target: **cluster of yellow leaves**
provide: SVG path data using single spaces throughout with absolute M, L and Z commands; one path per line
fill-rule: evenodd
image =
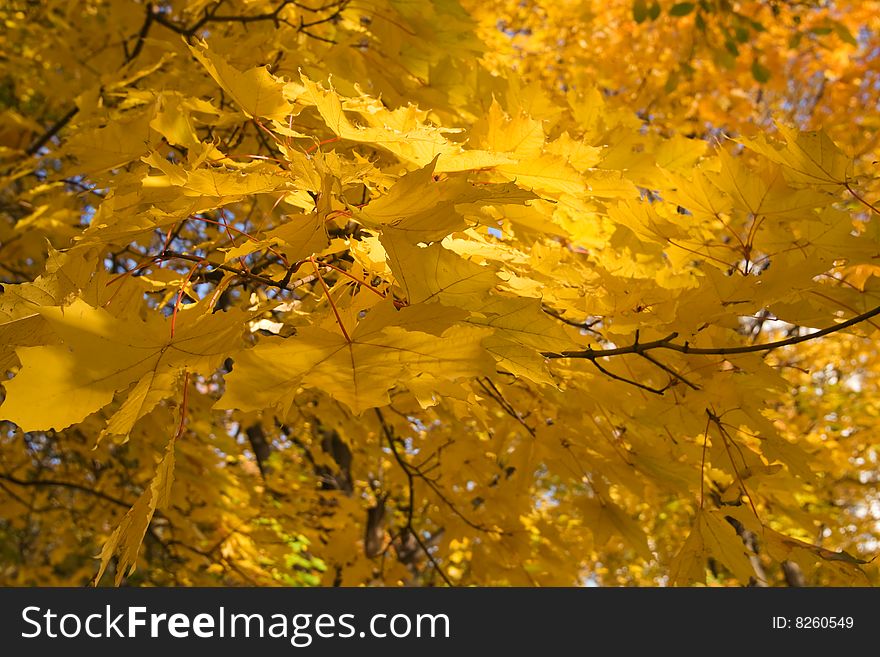
M 877 446 L 859 443 L 829 449 L 797 429 L 819 411 L 797 409 L 791 391 L 818 356 L 804 345 L 771 351 L 727 348 L 771 341 L 785 327 L 824 327 L 874 308 L 878 214 L 866 197 L 875 185 L 871 169 L 823 132 L 792 129 L 711 143 L 669 121 L 662 132 L 600 88 L 631 72 L 622 65 L 561 90 L 490 72 L 506 56 L 499 46 L 481 61 L 475 20 L 452 0 L 414 4 L 387 0 L 365 9 L 356 3 L 251 3 L 234 16 L 200 2 L 87 4 L 102 17 L 64 15 L 84 36 L 104 29 L 131 36 L 74 87 L 59 86 L 52 99 L 75 99 L 74 110 L 42 144 L 36 126 L 9 115 L 6 141 L 4 176 L 16 205 L 0 228 L 6 279 L 0 300 L 5 430 L 0 471 L 5 517 L 0 546 L 28 530 L 40 547 L 0 576 L 14 582 L 83 580 L 89 562 L 38 561 L 48 545 L 72 540 L 43 523 L 32 533 L 33 508 L 72 508 L 71 523 L 102 555 L 95 582 L 107 572 L 155 583 L 325 583 L 568 584 L 590 578 L 602 583 L 779 583 L 795 568 L 810 584 L 875 582 L 870 541 L 872 490 L 848 490 L 840 511 L 829 508 L 845 477 L 859 477 Z M 100 60 L 50 2 L 40 22 L 12 15 L 15 61 L 58 63 L 34 39 L 46 29 Z M 13 88 L 17 117 L 49 88 Z M 870 322 L 846 336 L 873 360 Z M 616 41 L 625 37 L 622 17 L 604 26 Z

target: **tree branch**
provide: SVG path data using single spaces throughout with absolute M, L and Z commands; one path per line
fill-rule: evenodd
M 731 355 L 769 351 L 779 348 L 798 344 L 823 337 L 859 324 L 880 314 L 880 305 L 841 323 L 811 333 L 773 342 L 735 347 L 704 348 L 692 347 L 686 341 L 683 345 L 672 341 L 679 336 L 675 332 L 664 338 L 649 342 L 637 342 L 627 346 L 610 349 L 591 349 L 564 351 L 559 353 L 545 352 L 541 355 L 551 359 L 570 358 L 586 359 L 595 362 L 597 358 L 630 354 L 639 354 L 658 349 L 666 349 L 692 355 Z
M 282 281 L 278 281 L 256 274 L 247 272 L 224 264 L 214 263 L 206 260 L 200 257 L 168 250 L 164 250 L 155 257 L 160 260 L 179 259 L 202 264 L 213 269 L 223 271 L 237 275 L 241 278 L 255 281 L 276 288 L 289 291 L 318 279 L 316 275 L 310 275 L 294 281 L 289 281 L 289 277 Z
M 667 373 L 674 379 L 682 382 L 694 390 L 700 390 L 699 386 L 691 382 L 680 373 L 651 356 L 649 353 L 642 352 L 639 355 Z
M 47 143 L 54 137 L 72 120 L 79 110 L 78 106 L 75 106 L 59 119 L 28 147 L 26 151 L 27 155 L 31 156 L 35 154 Z
M 313 9 L 292 0 L 283 0 L 270 12 L 247 15 L 217 14 L 216 12 L 222 4 L 222 0 L 210 10 L 206 10 L 204 15 L 192 25 L 187 27 L 178 24 L 159 13 L 154 14 L 154 21 L 172 31 L 183 36 L 189 41 L 206 23 L 238 23 L 243 25 L 264 21 L 272 21 L 277 28 L 283 22 L 306 35 L 312 38 L 330 43 L 336 43 L 332 40 L 310 33 L 306 28 L 335 20 L 347 6 L 349 0 L 341 0 L 325 5 L 321 8 Z M 332 13 L 326 16 L 307 23 L 300 17 L 300 23 L 298 27 L 280 17 L 281 12 L 288 6 L 294 6 L 300 9 L 316 12 L 333 9 Z
M 587 331 L 601 337 L 603 335 L 598 331 L 592 328 L 594 326 L 602 321 L 599 318 L 583 322 L 579 322 L 566 318 L 560 313 L 548 306 L 542 306 L 542 310 L 543 312 L 568 325 L 581 330 Z
M 99 498 L 116 505 L 129 509 L 132 505 L 124 501 L 101 492 L 82 485 L 71 482 L 51 480 L 21 480 L 9 475 L 0 474 L 0 480 L 4 480 L 16 485 L 26 487 L 57 487 L 70 489 L 85 493 Z
M 125 64 L 127 64 L 134 60 L 140 53 L 143 47 L 145 39 L 154 20 L 155 13 L 152 3 L 147 3 L 146 8 L 146 15 L 140 31 L 139 31 L 135 45 L 131 52 L 126 55 L 125 60 Z
M 430 552 L 428 547 L 415 530 L 413 526 L 415 473 L 409 463 L 406 462 L 396 449 L 395 438 L 390 427 L 386 422 L 379 408 L 375 408 L 375 413 L 380 423 L 389 446 L 395 459 L 407 478 L 408 492 L 407 520 L 404 531 L 414 538 L 436 571 L 447 585 L 451 587 L 456 586 L 441 567 L 434 556 Z

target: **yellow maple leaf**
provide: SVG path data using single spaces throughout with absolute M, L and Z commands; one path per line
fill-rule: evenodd
M 191 46 L 190 50 L 195 58 L 200 62 L 211 76 L 232 98 L 239 107 L 251 118 L 268 118 L 284 123 L 293 111 L 293 105 L 284 94 L 285 84 L 269 72 L 266 67 L 255 67 L 243 72 L 230 65 L 222 56 L 208 48 L 204 42 L 199 47 Z
M 749 148 L 786 167 L 786 175 L 791 182 L 831 190 L 846 184 L 852 176 L 852 160 L 822 131 L 802 131 L 777 123 L 777 128 L 785 140 L 784 144 L 774 143 L 762 136 L 742 142 Z
M 304 97 L 312 102 L 329 128 L 342 139 L 377 145 L 388 150 L 405 161 L 423 167 L 440 155 L 436 168 L 437 172 L 448 172 L 487 168 L 511 161 L 507 156 L 478 150 L 465 150 L 459 145 L 448 140 L 446 134 L 457 132 L 453 129 L 443 129 L 412 120 L 400 123 L 401 112 L 393 113 L 376 101 L 353 103 L 346 107 L 339 96 L 333 89 L 327 90 L 303 75 L 302 80 L 306 90 Z M 376 125 L 358 126 L 345 115 L 346 109 L 360 112 Z M 406 116 L 411 119 L 415 116 L 410 112 Z
M 134 111 L 108 124 L 107 126 L 79 132 L 67 142 L 65 151 L 79 160 L 79 173 L 84 174 L 97 174 L 112 169 L 121 167 L 139 158 L 153 148 L 161 138 L 151 127 L 155 107 L 151 107 Z
M 479 265 L 457 255 L 439 244 L 433 244 L 427 247 L 412 246 L 407 241 L 384 233 L 380 239 L 387 252 L 390 265 L 399 285 L 403 288 L 410 305 L 436 299 L 445 305 L 468 308 L 485 296 L 498 280 L 492 268 Z
M 121 408 L 111 425 L 114 431 L 129 430 L 134 420 L 148 412 L 173 389 L 169 379 L 185 367 L 205 373 L 217 367 L 227 353 L 234 351 L 239 345 L 242 328 L 235 324 L 227 324 L 222 312 L 199 317 L 197 313 L 181 312 L 174 338 L 170 334 L 170 320 L 150 314 L 145 321 L 134 317 L 118 318 L 77 298 L 68 307 L 41 307 L 38 311 L 63 344 L 20 348 L 16 352 L 23 366 L 13 379 L 4 383 L 7 395 L 0 411 L 3 417 L 18 424 L 24 431 L 62 429 L 78 422 L 111 402 L 114 394 L 139 381 L 131 402 Z
M 571 348 L 576 344 L 568 334 L 560 322 L 553 319 L 541 310 L 541 300 L 517 297 L 504 297 L 494 295 L 479 307 L 479 311 L 474 312 L 469 321 L 474 324 L 494 328 L 497 335 L 520 345 L 537 350 L 563 350 Z
M 384 196 L 372 201 L 352 217 L 368 226 L 394 232 L 412 243 L 435 241 L 465 227 L 465 218 L 456 210 L 457 206 L 492 204 L 521 204 L 538 197 L 530 192 L 518 188 L 512 184 L 471 184 L 462 176 L 452 176 L 439 180 L 433 178 L 439 155 L 427 165 L 400 178 Z
M 686 586 L 705 579 L 705 567 L 706 559 L 711 556 L 719 560 L 743 585 L 758 576 L 750 560 L 748 551 L 741 537 L 730 523 L 719 515 L 721 511 L 705 511 L 701 509 L 697 514 L 691 532 L 670 565 L 670 573 L 673 583 Z
M 269 339 L 237 355 L 232 373 L 226 377 L 226 392 L 215 407 L 221 409 L 235 408 L 247 411 L 273 406 L 286 415 L 299 386 L 319 389 L 348 406 L 356 413 L 388 404 L 388 391 L 418 376 L 452 380 L 490 371 L 491 361 L 480 342 L 489 334 L 489 330 L 454 326 L 446 330 L 440 337 L 393 327 L 378 328 L 373 324 L 359 325 L 349 340 L 341 334 L 309 326 L 288 339 Z
M 175 438 L 171 438 L 153 477 L 139 498 L 123 517 L 119 524 L 105 542 L 100 553 L 101 562 L 98 572 L 93 580 L 95 585 L 100 581 L 113 555 L 119 552 L 119 557 L 115 577 L 117 587 L 124 577 L 134 572 L 141 544 L 156 510 L 167 506 L 170 500 L 175 460 L 174 450 Z

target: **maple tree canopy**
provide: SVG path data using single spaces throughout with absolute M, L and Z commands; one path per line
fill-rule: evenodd
M 877 173 L 880 90 L 880 3 L 632 0 L 249 0 L 3 2 L 0 37 L 0 363 L 0 584 L 299 585 L 571 585 L 853 585 L 878 583 L 880 376 L 880 177 Z

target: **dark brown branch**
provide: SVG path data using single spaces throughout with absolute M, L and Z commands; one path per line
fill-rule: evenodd
M 330 44 L 336 44 L 335 40 L 317 35 L 304 28 L 301 24 L 297 29 L 303 34 L 313 39 L 324 42 Z
M 35 154 L 47 143 L 54 137 L 72 120 L 79 110 L 78 106 L 75 106 L 59 119 L 28 147 L 26 154 L 30 156 Z
M 848 193 L 860 203 L 871 210 L 874 214 L 880 215 L 880 210 L 874 205 L 868 201 L 854 190 L 850 184 L 848 180 L 844 182 L 844 186 Z
M 318 279 L 316 275 L 310 275 L 294 281 L 278 281 L 256 274 L 247 272 L 228 265 L 210 262 L 204 258 L 197 256 L 166 250 L 156 256 L 158 260 L 179 259 L 195 263 L 200 263 L 215 270 L 219 270 L 234 274 L 243 279 L 252 280 L 276 288 L 289 291 Z
M 478 379 L 477 382 L 490 397 L 497 402 L 506 413 L 512 417 L 525 428 L 532 438 L 536 438 L 536 433 L 534 428 L 527 424 L 523 418 L 505 398 L 492 381 L 485 376 L 484 379 Z M 491 388 L 487 387 L 487 383 Z
M 253 451 L 261 476 L 265 481 L 267 474 L 271 473 L 271 466 L 267 465 L 271 454 L 271 444 L 267 439 L 261 423 L 258 422 L 247 427 L 245 431 Z
M 38 151 L 54 137 L 76 116 L 79 111 L 79 107 L 74 105 L 27 148 L 26 153 L 29 156 L 35 155 Z M 140 53 L 143 47 L 144 41 L 155 18 L 157 16 L 151 3 L 148 3 L 146 7 L 146 14 L 144 22 L 138 34 L 136 43 L 132 51 L 125 56 L 125 64 L 132 62 Z
M 388 444 L 396 461 L 407 478 L 408 494 L 407 522 L 404 529 L 418 544 L 434 568 L 446 584 L 451 587 L 456 586 L 449 578 L 413 527 L 415 473 L 409 463 L 403 459 L 397 450 L 394 436 L 390 427 L 386 422 L 379 408 L 375 408 L 375 413 L 379 421 Z
M 205 23 L 209 21 L 224 2 L 224 0 L 220 0 L 210 9 L 205 9 L 202 17 L 198 21 L 188 28 L 179 25 L 168 19 L 161 13 L 155 12 L 154 18 L 155 22 L 185 37 L 189 40 Z
M 54 487 L 65 488 L 85 493 L 104 500 L 111 503 L 128 509 L 133 505 L 102 492 L 90 488 L 82 485 L 71 482 L 51 480 L 21 480 L 9 475 L 0 474 L 0 480 L 4 480 L 16 485 L 26 487 Z
M 134 60 L 140 53 L 143 47 L 145 39 L 154 20 L 154 10 L 151 2 L 146 5 L 146 14 L 144 22 L 137 36 L 137 39 L 134 47 L 131 52 L 126 54 L 125 60 L 125 64 L 127 64 Z
M 422 479 L 440 500 L 458 517 L 467 525 L 473 529 L 483 532 L 490 533 L 494 532 L 503 535 L 508 535 L 513 532 L 494 530 L 473 521 L 461 512 L 449 498 L 445 495 L 431 478 L 426 476 L 423 471 L 408 463 L 403 461 L 409 473 Z M 383 425 L 383 429 L 390 431 L 389 425 Z M 395 452 L 395 457 L 400 455 Z M 398 460 L 399 464 L 402 461 Z
M 6 481 L 15 485 L 25 487 L 52 487 L 69 489 L 89 495 L 126 509 L 130 509 L 133 505 L 125 501 L 89 487 L 72 482 L 45 479 L 23 480 L 10 475 L 0 474 L 0 480 Z M 151 522 L 145 535 L 155 542 L 167 556 L 173 559 L 176 558 L 171 549 L 172 544 L 178 544 L 194 552 L 198 551 L 178 541 L 170 540 L 164 541 Z M 162 518 L 168 523 L 167 517 L 157 512 L 156 517 Z M 208 554 L 202 556 L 210 556 L 210 551 Z
M 316 12 L 331 9 L 335 10 L 326 17 L 305 23 L 300 19 L 300 24 L 296 29 L 311 38 L 329 43 L 336 43 L 332 40 L 310 32 L 307 28 L 337 19 L 348 4 L 347 0 L 331 3 L 317 9 L 313 9 L 292 0 L 282 0 L 272 12 L 254 15 L 216 15 L 216 11 L 223 4 L 222 0 L 214 6 L 213 10 L 205 10 L 205 14 L 191 26 L 187 27 L 179 25 L 162 14 L 150 2 L 146 6 L 146 15 L 133 49 L 125 55 L 124 63 L 129 64 L 141 53 L 147 35 L 154 22 L 190 40 L 208 22 L 233 22 L 244 24 L 267 20 L 271 20 L 278 26 L 280 13 L 289 5 L 305 10 Z M 79 108 L 75 106 L 70 109 L 29 146 L 26 151 L 27 156 L 34 155 L 66 126 L 78 114 Z
M 600 332 L 592 328 L 592 327 L 601 322 L 601 319 L 595 319 L 590 321 L 580 322 L 566 318 L 562 314 L 551 308 L 546 306 L 542 306 L 542 310 L 543 312 L 568 325 L 581 330 L 585 330 L 598 336 L 602 337 Z
M 610 378 L 629 384 L 653 394 L 662 395 L 668 388 L 668 386 L 661 388 L 654 388 L 636 381 L 616 374 L 608 370 L 604 367 L 595 359 L 591 359 L 591 361 L 598 370 Z
M 407 509 L 407 520 L 406 527 L 412 534 L 414 507 L 414 474 L 410 466 L 397 451 L 395 442 L 395 438 L 390 427 L 386 422 L 379 408 L 374 409 L 388 444 L 395 459 L 407 478 L 409 499 Z
M 181 26 L 160 13 L 154 13 L 154 21 L 172 31 L 185 37 L 188 41 L 192 39 L 200 29 L 209 23 L 238 23 L 243 25 L 264 21 L 272 21 L 277 28 L 283 22 L 312 38 L 331 43 L 336 43 L 329 39 L 310 33 L 306 28 L 323 23 L 332 21 L 339 17 L 348 4 L 347 0 L 342 0 L 314 10 L 292 0 L 283 0 L 270 12 L 248 15 L 217 14 L 216 12 L 222 4 L 222 0 L 210 10 L 206 10 L 204 15 L 191 26 Z M 301 19 L 298 27 L 293 25 L 286 20 L 281 19 L 280 14 L 287 6 L 294 6 L 301 9 L 316 12 L 324 10 L 335 9 L 332 13 L 323 18 L 306 23 Z
M 61 182 L 81 189 L 85 193 L 90 193 L 104 200 L 105 196 L 99 192 L 95 191 L 95 188 L 91 187 L 84 183 L 76 180 L 73 178 L 65 178 L 61 180 Z
M 649 353 L 641 352 L 639 355 L 667 373 L 673 378 L 682 382 L 694 390 L 699 390 L 699 387 L 691 382 L 678 372 L 653 357 Z
M 811 333 L 773 342 L 735 347 L 705 348 L 692 347 L 687 342 L 679 344 L 672 341 L 679 336 L 675 332 L 664 338 L 649 342 L 637 342 L 631 345 L 610 349 L 595 349 L 589 348 L 578 351 L 565 351 L 560 353 L 544 352 L 544 356 L 551 359 L 568 358 L 586 359 L 594 362 L 597 358 L 630 354 L 639 354 L 658 349 L 666 349 L 693 355 L 731 355 L 769 351 L 783 347 L 790 346 L 816 339 L 847 329 L 874 317 L 880 314 L 880 306 L 840 323 Z
M 187 28 L 178 25 L 160 14 L 156 14 L 154 17 L 154 21 L 158 24 L 174 32 L 183 36 L 190 36 Z

